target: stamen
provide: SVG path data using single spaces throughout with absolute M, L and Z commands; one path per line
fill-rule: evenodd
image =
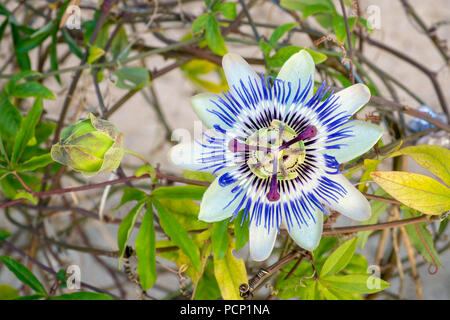
M 233 139 L 229 141 L 228 145 L 228 149 L 232 152 L 239 152 L 253 150 L 257 151 L 261 151 L 272 152 L 272 150 L 273 149 L 260 146 L 250 145 L 240 142 L 236 139 Z
M 270 189 L 267 195 L 267 199 L 272 202 L 278 201 L 280 198 L 280 194 L 278 190 L 277 175 L 277 173 L 276 173 L 272 175 Z
M 267 199 L 272 202 L 278 201 L 280 198 L 280 194 L 278 190 L 277 176 L 278 172 L 277 173 L 278 161 L 278 154 L 279 153 L 275 152 L 273 160 L 273 176 L 272 174 L 270 189 L 267 195 Z
M 312 138 L 316 136 L 317 132 L 317 130 L 315 126 L 309 125 L 311 126 L 306 127 L 303 132 L 293 139 L 289 141 L 281 146 L 280 146 L 278 150 L 282 150 L 287 148 L 293 144 L 301 140 L 304 140 Z

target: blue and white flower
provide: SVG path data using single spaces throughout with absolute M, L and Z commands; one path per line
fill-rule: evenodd
M 381 137 L 382 131 L 379 127 L 362 121 L 348 119 L 370 100 L 370 92 L 365 85 L 357 84 L 333 94 L 323 83 L 314 94 L 313 90 L 315 66 L 309 53 L 303 50 L 292 56 L 283 66 L 276 79 L 258 75 L 240 55 L 229 53 L 223 57 L 223 66 L 230 90 L 222 95 L 202 94 L 194 96 L 191 100 L 194 110 L 209 130 L 203 134 L 204 139 L 190 143 L 181 143 L 170 149 L 169 158 L 174 164 L 190 170 L 213 172 L 216 177 L 205 193 L 200 206 L 199 220 L 213 222 L 235 217 L 243 209 L 243 219 L 250 219 L 249 229 L 249 248 L 252 259 L 258 261 L 268 259 L 281 226 L 286 228 L 294 241 L 303 249 L 314 250 L 319 244 L 323 227 L 323 215 L 329 212 L 328 208 L 358 221 L 368 220 L 372 211 L 366 198 L 339 172 L 339 165 L 368 151 Z

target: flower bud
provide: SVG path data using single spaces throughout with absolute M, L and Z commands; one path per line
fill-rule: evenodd
M 91 112 L 88 119 L 78 121 L 62 131 L 59 143 L 52 146 L 51 151 L 51 155 L 53 160 L 80 172 L 86 176 L 93 176 L 100 172 L 110 172 L 115 170 L 119 166 L 124 153 L 123 144 L 123 134 L 118 132 L 117 128 L 110 122 L 105 120 L 96 118 Z

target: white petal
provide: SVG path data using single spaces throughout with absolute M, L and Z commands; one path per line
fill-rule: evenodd
M 252 221 L 249 227 L 249 245 L 250 255 L 253 261 L 262 261 L 267 259 L 270 255 L 273 249 L 278 231 L 276 227 L 271 227 L 269 232 L 264 226 L 264 223 L 260 223 L 257 227 L 255 221 Z
M 286 226 L 291 237 L 300 247 L 309 251 L 316 249 L 319 244 L 321 237 L 323 229 L 323 212 L 317 209 L 315 216 L 316 221 L 315 222 L 311 219 L 307 220 L 307 226 L 303 223 L 299 225 L 295 220 L 292 225 L 289 230 Z
M 349 180 L 342 175 L 337 174 L 335 175 L 327 175 L 328 178 L 340 184 L 347 192 L 342 198 L 340 196 L 337 204 L 331 200 L 330 203 L 331 203 L 330 208 L 354 220 L 360 221 L 364 221 L 370 218 L 371 214 L 371 208 L 369 203 L 362 193 L 351 184 Z
M 340 149 L 335 149 L 321 150 L 322 153 L 334 156 L 339 163 L 347 162 L 370 150 L 375 143 L 380 139 L 383 134 L 382 129 L 378 126 L 364 121 L 354 120 L 342 127 L 351 127 L 353 137 L 344 138 L 331 144 L 345 144 L 340 147 Z
M 206 166 L 205 164 L 199 163 L 197 160 L 201 151 L 202 150 L 198 150 L 197 144 L 189 143 L 179 143 L 171 148 L 168 153 L 168 158 L 171 163 L 184 169 L 197 171 Z
M 344 89 L 336 93 L 335 96 L 339 97 L 338 102 L 342 105 L 333 113 L 336 114 L 345 111 L 347 114 L 352 115 L 360 109 L 369 101 L 371 96 L 370 91 L 367 86 L 358 83 Z
M 199 160 L 203 157 L 201 153 L 205 152 L 211 151 L 203 147 L 197 143 L 179 143 L 171 148 L 168 153 L 168 160 L 173 164 L 184 169 L 195 171 L 213 172 L 217 167 L 208 168 L 215 163 L 203 163 Z M 220 170 L 216 171 L 219 175 Z
M 311 78 L 313 82 L 309 91 L 306 97 L 306 101 L 312 97 L 313 93 L 314 81 L 314 77 L 315 67 L 314 62 L 310 54 L 306 50 L 302 50 L 297 53 L 291 56 L 285 63 L 280 70 L 277 79 L 282 79 L 280 80 L 291 82 L 292 89 L 290 98 L 287 104 L 289 106 L 295 96 L 298 89 L 300 78 L 300 90 L 306 86 L 310 78 Z
M 222 64 L 225 74 L 230 90 L 233 90 L 233 85 L 240 89 L 240 81 L 247 85 L 248 79 L 261 79 L 257 74 L 247 62 L 240 56 L 236 54 L 232 53 L 228 53 L 223 57 Z
M 222 128 L 226 129 L 226 124 L 215 114 L 209 111 L 215 111 L 219 112 L 223 114 L 223 110 L 220 109 L 213 101 L 219 104 L 219 98 L 214 94 L 206 93 L 202 93 L 191 97 L 191 103 L 195 112 L 205 125 L 206 127 L 211 128 L 216 124 L 219 124 Z M 234 118 L 234 116 L 230 113 L 228 114 Z
M 204 194 L 200 206 L 200 210 L 198 218 L 206 222 L 216 222 L 231 217 L 234 212 L 241 202 L 246 190 L 239 191 L 234 193 L 230 191 L 239 184 L 239 181 L 223 187 L 219 185 L 219 178 L 216 178 L 212 184 L 208 188 Z

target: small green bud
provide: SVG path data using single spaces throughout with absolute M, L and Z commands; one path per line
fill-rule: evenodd
M 115 170 L 119 166 L 124 154 L 123 143 L 123 136 L 111 122 L 101 119 L 96 118 L 91 112 L 88 119 L 77 121 L 62 131 L 59 143 L 52 146 L 51 151 L 51 155 L 53 160 L 80 172 L 86 176 L 93 176 L 100 172 L 110 172 Z

